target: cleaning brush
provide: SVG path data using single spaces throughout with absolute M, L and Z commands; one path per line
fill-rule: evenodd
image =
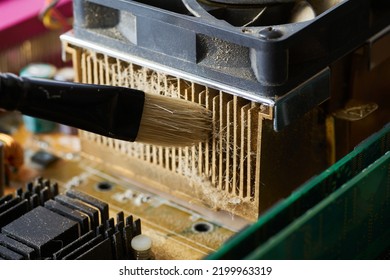
M 84 84 L 33 78 L 21 77 L 8 73 L 0 73 L 0 108 L 7 110 L 17 110 L 23 114 L 60 123 L 105 136 L 127 141 L 134 141 L 164 146 L 188 146 L 207 140 L 211 131 L 212 125 L 211 112 L 199 104 L 176 98 L 158 95 L 149 94 L 142 91 L 124 87 Z

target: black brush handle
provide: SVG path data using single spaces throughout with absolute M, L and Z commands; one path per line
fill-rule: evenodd
M 92 132 L 102 135 L 123 140 L 134 141 L 136 138 L 141 120 L 145 96 L 144 92 L 123 87 L 106 86 L 54 81 L 50 80 L 33 78 L 21 77 L 8 73 L 0 73 L 0 108 L 19 111 L 23 114 L 56 122 Z

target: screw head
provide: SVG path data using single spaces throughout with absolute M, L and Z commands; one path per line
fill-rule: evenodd
M 283 33 L 279 30 L 275 29 L 272 27 L 268 27 L 263 29 L 259 32 L 260 38 L 268 40 L 277 39 L 283 36 Z

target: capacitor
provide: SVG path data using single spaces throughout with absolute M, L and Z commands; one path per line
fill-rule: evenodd
M 134 251 L 134 256 L 136 260 L 150 260 L 154 259 L 154 255 L 151 249 L 152 245 L 152 241 L 151 238 L 143 234 L 142 234 L 135 236 L 131 241 L 131 246 Z
M 9 181 L 12 174 L 16 174 L 16 172 L 24 163 L 24 151 L 20 143 L 14 140 L 12 136 L 6 134 L 0 133 L 0 144 L 1 148 L 0 155 L 0 197 L 2 192 L 4 192 L 5 185 L 9 185 Z
M 54 80 L 70 82 L 72 82 L 74 81 L 75 73 L 74 69 L 71 67 L 64 67 L 62 68 L 61 68 L 56 72 L 54 76 Z
M 15 169 L 17 169 L 23 165 L 24 163 L 24 151 L 20 143 L 15 140 L 12 136 L 6 134 L 0 133 L 0 141 L 3 145 L 4 157 L 4 164 L 6 164 Z

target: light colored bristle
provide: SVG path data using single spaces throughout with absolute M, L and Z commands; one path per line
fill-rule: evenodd
M 140 142 L 164 146 L 190 146 L 205 141 L 209 138 L 212 128 L 212 121 L 211 112 L 202 106 L 198 104 L 181 99 L 151 94 L 145 94 L 145 102 L 139 130 L 136 142 Z

